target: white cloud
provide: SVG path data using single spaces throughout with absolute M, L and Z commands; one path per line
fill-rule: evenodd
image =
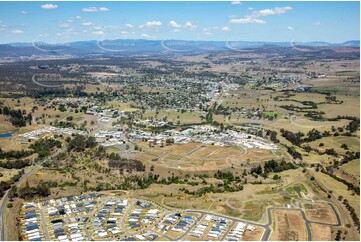
M 198 27 L 197 26 L 193 24 L 189 21 L 187 21 L 184 26 L 184 28 L 188 29 L 189 30 L 194 30 Z
M 249 17 L 244 17 L 246 18 L 242 18 L 236 19 L 237 18 L 231 19 L 229 21 L 230 23 L 237 24 L 246 24 L 253 23 L 260 24 L 264 24 L 267 22 L 265 21 L 260 19 Z
M 141 37 L 147 39 L 155 39 L 155 36 L 151 36 L 147 34 L 141 34 Z
M 94 24 L 91 22 L 83 22 L 82 25 L 85 26 L 90 26 Z
M 87 8 L 83 8 L 82 11 L 85 12 L 97 12 L 108 11 L 111 10 L 105 7 L 99 7 L 101 8 L 93 7 L 89 7 Z
M 24 33 L 24 31 L 17 29 L 10 31 L 14 34 L 20 34 Z
M 125 24 L 124 26 L 128 28 L 133 28 L 133 25 L 131 24 Z
M 173 28 L 171 32 L 176 32 L 174 33 L 181 32 L 183 31 L 177 28 L 174 29 Z
M 230 31 L 231 29 L 227 26 L 226 26 L 222 28 L 222 31 Z
M 2 31 L 6 30 L 7 26 L 2 23 L 2 21 L 0 21 L 0 31 Z
M 139 28 L 151 27 L 151 28 L 163 26 L 161 25 L 163 24 L 159 21 L 149 21 L 144 24 L 139 26 Z
M 286 27 L 290 30 L 294 30 L 294 27 L 290 26 Z
M 122 31 L 121 34 L 123 35 L 127 35 L 129 33 L 126 31 Z
M 102 31 L 93 31 L 92 34 L 99 35 L 103 35 L 106 34 Z
M 27 15 L 27 12 L 23 10 L 23 11 L 20 12 L 25 15 L 26 13 Z
M 54 9 L 58 8 L 58 5 L 52 4 L 45 4 L 41 5 L 41 8 L 46 9 Z
M 253 13 L 249 15 L 245 15 L 245 16 L 241 18 L 237 18 L 233 16 L 232 15 L 230 21 L 228 22 L 235 24 L 246 24 L 253 23 L 260 24 L 264 24 L 267 22 L 263 20 L 258 17 L 264 17 L 274 15 L 280 15 L 285 13 L 293 9 L 292 7 L 288 6 L 284 7 L 278 7 L 271 9 L 264 9 L 256 11 L 253 11 L 253 7 L 248 9 L 249 10 L 254 12 L 251 12 Z
M 173 20 L 171 20 L 168 25 L 172 28 L 179 28 L 182 26 L 178 24 Z
M 60 23 L 58 26 L 61 28 L 69 28 L 72 26 L 68 23 Z
M 317 21 L 312 24 L 315 26 L 319 26 L 323 24 L 319 21 Z
M 232 1 L 231 4 L 234 5 L 242 5 L 242 2 L 238 1 Z
M 286 13 L 288 11 L 293 9 L 292 7 L 288 6 L 284 7 L 278 7 L 271 9 L 265 9 L 257 11 L 256 11 L 251 15 L 257 17 L 263 16 L 278 15 L 280 15 Z

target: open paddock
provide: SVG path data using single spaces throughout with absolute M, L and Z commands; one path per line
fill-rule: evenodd
M 156 111 L 149 110 L 144 113 L 143 118 L 147 119 L 148 118 L 153 117 L 155 121 L 156 120 L 162 120 L 165 118 L 170 122 L 177 124 L 179 120 L 180 125 L 181 124 L 188 124 L 201 123 L 202 121 L 201 117 L 199 116 L 205 115 L 200 112 L 196 111 L 197 112 L 185 112 L 183 113 L 171 110 L 171 111 L 162 110 L 157 114 L 156 115 Z
M 0 130 L 0 134 L 3 133 L 12 132 L 16 131 L 16 128 L 13 126 L 12 125 L 10 121 L 9 122 L 9 118 L 1 115 L 0 118 L 0 124 L 1 122 Z
M 340 154 L 344 154 L 347 150 L 341 148 L 342 143 L 347 145 L 349 149 L 349 151 L 354 151 L 356 152 L 360 150 L 360 139 L 357 137 L 339 136 L 335 137 L 331 136 L 333 137 L 325 137 L 309 143 L 309 144 L 312 148 L 316 148 L 320 150 L 321 151 L 325 151 L 323 150 L 333 148 L 336 152 Z M 320 142 L 324 144 L 323 148 L 319 146 Z
M 8 138 L 1 138 L 0 141 L 0 148 L 4 151 L 19 150 L 26 149 L 28 145 L 26 144 L 20 144 L 20 142 L 14 138 L 13 137 L 15 136 Z M 24 140 L 25 142 L 29 141 L 26 139 L 21 139 Z
M 333 191 L 333 195 L 336 197 L 341 196 L 345 199 L 347 199 L 350 205 L 354 208 L 356 213 L 360 215 L 360 196 L 356 195 L 352 195 L 352 191 L 348 190 L 346 185 L 336 180 L 328 175 L 321 172 L 314 172 L 313 175 L 319 183 L 323 184 L 324 187 L 330 191 Z
M 340 169 L 349 174 L 355 177 L 359 177 L 357 178 L 360 179 L 360 159 L 356 159 L 340 166 Z
M 313 121 L 303 117 L 299 116 L 292 118 L 292 120 L 289 118 L 280 118 L 272 122 L 268 121 L 269 122 L 263 121 L 262 123 L 265 128 L 278 131 L 279 134 L 276 136 L 281 137 L 279 130 L 284 129 L 295 133 L 297 132 L 301 132 L 306 133 L 312 129 L 316 129 L 320 131 L 321 132 L 326 131 L 330 131 L 332 127 L 333 126 L 337 128 L 338 127 L 342 127 L 347 124 L 351 121 L 346 120 L 332 121 Z

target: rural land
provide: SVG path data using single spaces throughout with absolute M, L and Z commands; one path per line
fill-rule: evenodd
M 360 52 L 359 41 L 350 41 L 339 44 L 315 43 L 192 41 L 120 40 L 86 41 L 49 45 L 41 42 L 0 44 L 0 241 L 92 241 L 96 240 L 157 241 L 185 240 L 190 241 L 291 241 L 295 240 L 308 241 L 360 241 Z

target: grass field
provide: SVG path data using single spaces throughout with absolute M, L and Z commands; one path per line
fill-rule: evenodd
M 359 178 L 360 178 L 360 159 L 356 159 L 342 165 L 340 168 L 347 173 Z
M 18 223 L 18 214 L 14 211 L 20 211 L 23 203 L 24 202 L 20 199 L 16 199 L 12 202 L 13 206 L 12 208 L 5 208 L 5 221 L 7 221 L 6 227 L 7 239 L 9 241 L 17 241 L 19 240 L 20 228 L 17 223 Z
M 26 149 L 28 145 L 24 144 L 20 144 L 16 139 L 12 137 L 10 138 L 6 138 L 0 139 L 0 146 L 3 151 L 17 150 Z
M 17 169 L 8 169 L 0 168 L 0 172 L 2 175 L 0 178 L 0 182 L 3 181 L 5 182 L 11 180 L 9 179 L 18 173 L 16 170 Z
M 8 118 L 1 115 L 0 118 L 0 124 L 1 122 L 0 129 L 0 134 L 3 133 L 9 132 L 13 132 L 16 131 L 16 128 L 13 126 L 12 125 L 8 120 Z
M 352 195 L 352 191 L 348 191 L 347 186 L 342 183 L 337 181 L 331 177 L 321 172 L 314 172 L 314 177 L 330 191 L 332 191 L 334 196 L 336 197 L 341 196 L 345 199 L 347 199 L 349 203 L 355 210 L 357 214 L 360 214 L 360 197 L 357 195 Z
M 346 144 L 348 147 L 350 151 L 354 151 L 356 152 L 360 150 L 360 141 L 358 137 L 336 136 L 338 137 L 325 137 L 309 143 L 309 144 L 312 148 L 316 148 L 322 151 L 326 149 L 334 148 L 335 150 L 338 154 L 343 154 L 348 150 L 346 150 L 342 148 L 341 147 L 342 144 Z M 325 145 L 322 147 L 318 146 L 321 142 Z
M 105 108 L 116 109 L 124 111 L 133 112 L 133 111 L 137 111 L 139 109 L 133 108 L 129 105 L 129 104 L 116 101 L 112 101 L 107 103 L 104 105 Z
M 183 113 L 172 110 L 168 111 L 162 110 L 164 111 L 160 111 L 158 115 L 157 115 L 155 111 L 146 111 L 143 116 L 144 119 L 152 117 L 156 120 L 162 120 L 165 118 L 170 122 L 172 122 L 175 126 L 178 122 L 181 124 L 189 124 L 200 123 L 204 121 L 200 117 L 201 115 L 205 116 L 206 115 L 200 112 L 187 112 Z

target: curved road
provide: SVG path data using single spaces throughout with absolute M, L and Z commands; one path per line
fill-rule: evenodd
M 338 212 L 332 203 L 324 202 L 314 202 L 317 204 L 329 204 L 332 209 L 336 217 L 337 223 L 335 224 L 324 223 L 322 222 L 310 221 L 307 217 L 305 211 L 304 211 L 302 206 L 302 202 L 298 202 L 299 206 L 299 208 L 285 208 L 281 207 L 279 208 L 275 207 L 267 208 L 268 221 L 269 222 L 265 225 L 270 227 L 273 224 L 271 211 L 276 209 L 283 210 L 281 209 L 300 211 L 303 219 L 305 222 L 305 224 L 307 232 L 307 239 L 308 241 L 312 241 L 312 231 L 310 225 L 310 224 L 314 223 L 315 224 L 325 225 L 332 226 L 341 226 L 341 219 L 338 213 Z M 268 240 L 270 236 L 270 233 L 266 235 L 267 230 L 264 235 L 267 239 L 265 240 Z M 310 202 L 306 202 L 306 204 L 308 203 Z M 264 240 L 263 237 L 262 240 Z

